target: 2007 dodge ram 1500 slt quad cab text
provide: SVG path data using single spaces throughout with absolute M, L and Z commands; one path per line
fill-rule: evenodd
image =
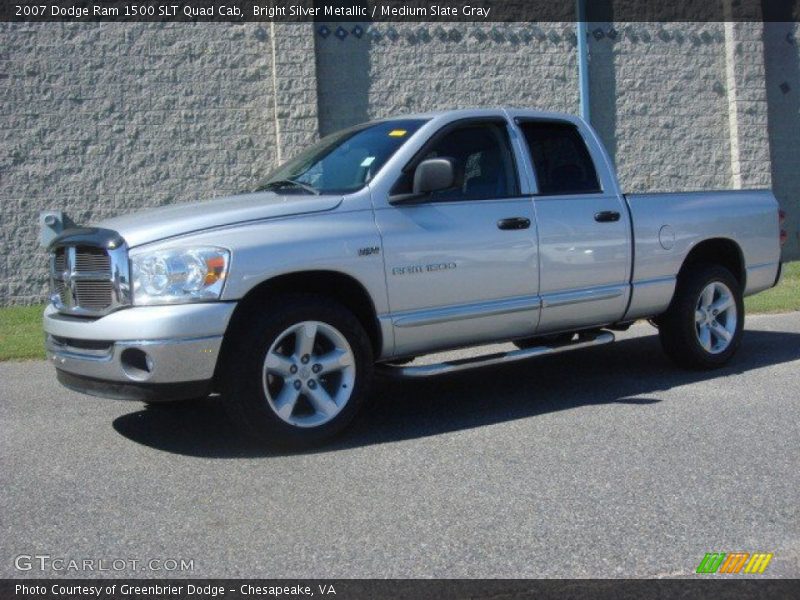
M 657 326 L 664 351 L 680 366 L 705 369 L 726 364 L 739 346 L 744 322 L 743 297 L 775 286 L 781 273 L 781 215 L 771 191 L 731 191 L 626 195 L 621 192 L 608 156 L 592 127 L 576 117 L 518 109 L 482 109 L 439 112 L 378 120 L 330 135 L 274 171 L 256 191 L 222 199 L 170 206 L 63 231 L 49 245 L 52 299 L 43 316 L 48 353 L 63 386 L 91 394 L 151 402 L 199 397 L 216 392 L 243 427 L 270 442 L 297 446 L 318 443 L 345 428 L 367 398 L 374 368 L 390 369 L 404 376 L 423 376 L 607 343 L 636 319 L 649 319 Z M 409 358 L 447 349 L 513 340 L 518 350 L 449 363 L 415 365 Z

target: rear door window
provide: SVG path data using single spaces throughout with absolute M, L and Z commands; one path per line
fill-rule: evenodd
M 583 139 L 574 125 L 569 123 L 542 121 L 519 122 L 530 153 L 535 171 L 540 195 L 557 195 L 599 193 L 601 189 L 594 164 Z

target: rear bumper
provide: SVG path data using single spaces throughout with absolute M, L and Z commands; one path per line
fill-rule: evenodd
M 180 399 L 209 393 L 224 334 L 235 303 L 209 303 L 163 307 L 139 307 L 121 310 L 94 321 L 61 316 L 52 306 L 47 308 L 44 315 L 47 356 L 57 369 L 59 380 L 67 387 L 90 394 L 118 398 L 148 400 Z

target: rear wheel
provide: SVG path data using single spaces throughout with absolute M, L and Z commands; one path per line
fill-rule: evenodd
M 725 268 L 715 265 L 695 265 L 680 277 L 674 298 L 667 312 L 658 319 L 659 333 L 663 349 L 672 360 L 681 366 L 698 369 L 710 369 L 722 366 L 730 360 L 740 345 L 744 322 L 744 307 L 741 286 L 734 276 Z
M 224 404 L 233 417 L 246 429 L 260 439 L 275 445 L 298 447 L 313 445 L 327 440 L 348 425 L 366 398 L 372 371 L 372 355 L 371 344 L 358 319 L 345 308 L 326 298 L 307 295 L 285 295 L 273 300 L 268 309 L 245 315 L 226 348 L 225 365 L 222 380 Z

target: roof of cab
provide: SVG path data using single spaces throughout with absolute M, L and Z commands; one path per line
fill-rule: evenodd
M 464 118 L 472 118 L 484 116 L 502 116 L 553 119 L 575 122 L 581 120 L 577 116 L 565 113 L 517 107 L 492 107 L 490 108 L 477 108 L 442 110 L 398 115 L 387 117 L 381 120 L 424 119 L 428 120 L 445 118 L 454 120 Z

